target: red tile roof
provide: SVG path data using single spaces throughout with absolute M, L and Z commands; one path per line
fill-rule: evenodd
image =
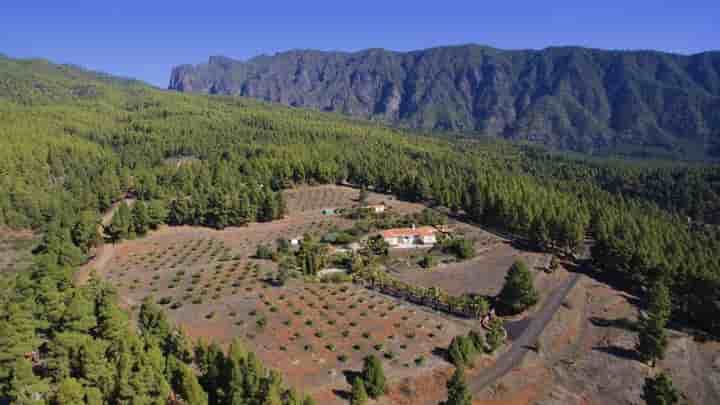
M 415 228 L 401 228 L 389 229 L 381 232 L 382 238 L 408 237 L 415 237 L 430 236 L 434 235 L 436 231 L 433 227 L 427 226 Z

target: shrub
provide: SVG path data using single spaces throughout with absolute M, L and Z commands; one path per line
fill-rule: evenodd
M 424 255 L 420 261 L 419 260 L 419 264 L 422 268 L 429 269 L 435 266 L 435 259 L 433 256 L 429 255 Z
M 386 392 L 386 381 L 380 360 L 375 356 L 372 355 L 365 358 L 362 373 L 362 378 L 366 388 L 367 392 L 371 397 L 376 398 L 382 395 Z
M 516 314 L 521 312 L 534 305 L 538 300 L 538 294 L 534 287 L 532 276 L 526 264 L 519 260 L 513 264 L 505 278 L 505 283 L 498 297 L 500 309 L 509 314 Z
M 454 255 L 460 260 L 464 260 L 472 258 L 475 254 L 474 243 L 469 240 L 461 238 L 454 239 L 447 239 L 443 244 L 442 248 L 443 252 L 449 253 Z

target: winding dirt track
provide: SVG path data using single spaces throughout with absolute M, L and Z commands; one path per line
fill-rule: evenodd
M 85 284 L 88 280 L 93 270 L 99 270 L 104 269 L 115 253 L 115 244 L 111 243 L 103 243 L 95 249 L 94 255 L 75 273 L 75 282 L 79 285 Z M 101 234 L 105 238 L 104 228 L 110 224 L 115 213 L 122 203 L 126 203 L 131 206 L 135 203 L 135 199 L 126 198 L 113 204 L 111 208 L 104 213 L 98 228 Z
M 548 297 L 543 307 L 534 316 L 525 330 L 512 344 L 511 348 L 499 357 L 493 366 L 484 370 L 479 374 L 468 381 L 469 389 L 475 393 L 482 391 L 484 388 L 493 383 L 519 365 L 528 351 L 531 350 L 536 340 L 553 317 L 566 297 L 583 275 L 576 272 L 560 287 L 555 290 L 552 295 Z

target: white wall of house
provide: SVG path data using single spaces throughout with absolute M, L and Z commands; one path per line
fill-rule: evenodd
M 417 247 L 421 247 L 427 245 L 433 245 L 437 243 L 437 239 L 435 235 L 428 235 L 426 236 L 405 236 L 393 237 L 385 238 L 385 242 L 387 242 L 390 247 L 405 248 Z

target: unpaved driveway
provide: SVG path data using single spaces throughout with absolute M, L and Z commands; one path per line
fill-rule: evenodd
M 106 267 L 108 263 L 115 253 L 115 244 L 111 243 L 104 243 L 94 249 L 94 254 L 75 274 L 75 280 L 78 285 L 82 285 L 86 283 L 93 271 L 100 271 Z M 101 234 L 105 238 L 104 228 L 110 224 L 115 213 L 122 203 L 127 203 L 130 207 L 134 204 L 136 200 L 131 198 L 126 198 L 113 204 L 103 215 L 98 228 Z
M 519 365 L 522 361 L 525 355 L 532 347 L 535 343 L 538 337 L 560 307 L 563 301 L 582 276 L 582 274 L 576 273 L 569 277 L 567 281 L 553 292 L 545 302 L 544 306 L 536 313 L 523 333 L 519 338 L 512 342 L 511 348 L 500 356 L 492 367 L 486 369 L 469 381 L 469 387 L 471 391 L 476 393 L 481 391 L 488 385 L 493 383 Z

